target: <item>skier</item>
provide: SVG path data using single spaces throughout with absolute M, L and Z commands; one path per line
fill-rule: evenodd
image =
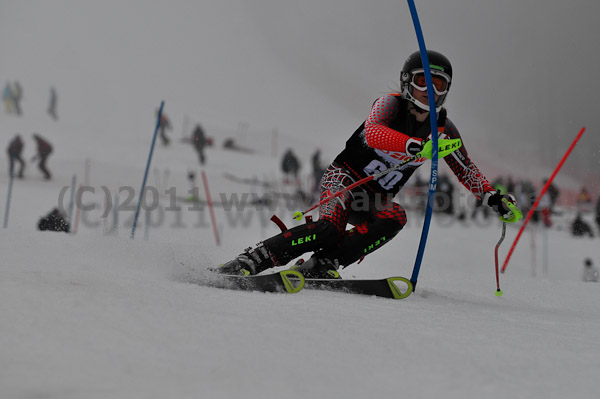
M 15 161 L 20 163 L 19 173 L 15 175 L 19 178 L 24 178 L 24 173 L 25 163 L 21 156 L 24 145 L 22 139 L 18 133 L 9 144 L 7 151 L 9 156 L 10 166 L 9 172 L 15 173 L 14 172 Z
M 322 199 L 361 179 L 392 167 L 407 159 L 414 159 L 400 168 L 341 195 L 320 206 L 318 221 L 307 220 L 305 224 L 292 228 L 248 248 L 234 259 L 218 267 L 216 271 L 227 274 L 254 275 L 272 267 L 285 265 L 306 252 L 315 252 L 305 263 L 299 261 L 291 267 L 310 278 L 340 278 L 338 270 L 355 262 L 389 242 L 407 223 L 406 213 L 400 204 L 392 201 L 393 196 L 402 188 L 417 168 L 425 163 L 426 158 L 415 158 L 430 138 L 429 109 L 425 76 L 419 52 L 415 52 L 407 58 L 401 73 L 401 92 L 384 95 L 375 101 L 368 116 L 346 143 L 345 147 L 328 167 L 321 181 L 321 195 Z M 510 207 L 517 204 L 514 196 L 499 194 L 470 159 L 463 146 L 444 158 L 450 168 L 462 184 L 502 217 L 514 222 L 518 212 L 511 212 Z M 446 111 L 443 107 L 451 84 L 452 68 L 448 59 L 438 52 L 428 51 L 435 93 L 435 101 L 441 138 L 461 138 L 457 128 L 446 116 Z M 346 231 L 347 223 L 355 227 Z
M 47 159 L 52 152 L 53 148 L 49 142 L 36 133 L 34 133 L 33 136 L 37 144 L 37 153 L 32 160 L 33 161 L 39 159 L 38 167 L 43 174 L 46 180 L 51 180 L 51 174 L 47 168 L 46 163 Z

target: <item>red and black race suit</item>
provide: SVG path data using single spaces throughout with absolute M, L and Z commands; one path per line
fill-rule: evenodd
M 409 102 L 395 94 L 390 94 L 377 99 L 368 118 L 354 133 L 347 142 L 345 149 L 334 159 L 334 164 L 347 170 L 351 176 L 357 180 L 386 170 L 410 158 L 404 150 L 404 144 L 409 138 L 426 139 L 430 136 L 430 122 L 429 117 L 422 123 L 417 122 L 414 116 L 408 110 Z M 493 187 L 470 159 L 464 144 L 461 148 L 447 156 L 444 159 L 462 184 L 481 200 L 486 191 L 493 191 Z M 396 194 L 405 184 L 418 167 L 426 162 L 426 158 L 420 158 L 403 166 L 398 170 L 389 173 L 377 180 L 371 181 L 366 184 L 367 189 L 374 193 L 385 193 Z M 446 109 L 442 109 L 438 118 L 439 138 L 461 138 L 459 131 L 450 119 L 446 117 Z
M 379 248 L 397 234 L 406 223 L 406 212 L 400 205 L 392 201 L 393 196 L 398 193 L 418 167 L 426 162 L 426 158 L 420 158 L 406 164 L 400 168 L 321 205 L 318 221 L 295 227 L 264 241 L 264 245 L 270 251 L 275 264 L 284 264 L 306 252 L 315 251 L 315 255 L 337 260 L 341 266 L 348 265 Z M 406 150 L 407 142 L 426 140 L 430 135 L 430 117 L 419 123 L 409 108 L 410 103 L 397 94 L 389 94 L 378 99 L 374 104 L 368 117 L 347 141 L 345 148 L 335 159 L 324 174 L 321 183 L 321 200 L 361 179 L 386 170 L 410 158 Z M 493 191 L 493 187 L 470 159 L 464 146 L 444 158 L 447 163 L 460 182 L 478 198 L 482 198 L 485 192 Z M 446 112 L 443 108 L 438 116 L 439 138 L 461 138 L 457 128 L 446 116 Z M 348 223 L 354 225 L 353 229 L 345 230 Z

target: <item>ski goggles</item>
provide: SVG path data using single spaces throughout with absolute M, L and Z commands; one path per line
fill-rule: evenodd
M 448 90 L 450 83 L 449 77 L 445 74 L 440 73 L 435 71 L 431 71 L 432 77 L 433 88 L 435 93 L 439 96 L 446 94 Z M 410 83 L 413 87 L 420 91 L 426 91 L 427 89 L 426 80 L 424 70 L 420 69 L 412 71 L 412 77 Z

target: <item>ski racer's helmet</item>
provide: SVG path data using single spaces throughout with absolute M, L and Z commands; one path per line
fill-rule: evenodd
M 400 77 L 402 97 L 413 103 L 422 110 L 429 111 L 429 105 L 416 100 L 413 94 L 414 90 L 424 91 L 428 90 L 425 83 L 424 70 L 419 51 L 416 51 L 408 57 L 404 64 Z M 447 94 L 451 84 L 452 78 L 452 67 L 450 62 L 445 56 L 438 52 L 430 50 L 427 50 L 434 90 L 438 97 L 435 110 L 439 112 L 446 99 Z

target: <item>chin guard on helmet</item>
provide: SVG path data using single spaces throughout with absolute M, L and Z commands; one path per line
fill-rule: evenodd
M 416 99 L 413 94 L 415 90 L 425 91 L 426 89 L 421 82 L 415 84 L 415 76 L 423 73 L 424 71 L 420 55 L 418 51 L 410 55 L 407 59 L 404 65 L 400 76 L 402 97 L 413 103 L 422 110 L 429 111 L 429 105 L 421 102 Z M 439 112 L 445 102 L 452 80 L 452 67 L 448 59 L 443 54 L 430 50 L 427 51 L 432 77 L 438 77 L 439 81 L 439 88 L 434 84 L 434 90 L 438 96 L 436 103 L 436 110 Z M 444 79 L 447 83 L 444 89 Z

